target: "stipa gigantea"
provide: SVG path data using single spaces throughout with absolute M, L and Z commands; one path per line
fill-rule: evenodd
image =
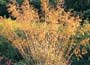
M 16 2 L 16 0 L 11 1 L 13 0 L 11 0 L 8 4 L 8 6 L 7 4 L 8 10 L 12 17 L 16 18 L 16 21 L 19 22 L 35 22 L 39 21 L 39 16 L 36 9 L 32 7 L 32 6 L 29 2 L 29 0 L 24 0 L 22 4 L 21 5 Z

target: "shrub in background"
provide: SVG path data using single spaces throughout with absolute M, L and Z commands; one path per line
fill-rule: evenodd
M 19 62 L 17 61 L 21 60 L 20 54 L 19 53 L 17 49 L 12 45 L 10 41 L 7 40 L 4 36 L 0 35 L 0 63 L 4 64 L 8 61 L 11 60 L 12 63 Z

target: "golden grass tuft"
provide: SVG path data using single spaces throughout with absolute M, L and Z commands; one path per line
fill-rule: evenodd
M 58 0 L 61 2 L 57 2 L 57 7 L 55 8 L 50 5 L 49 4 L 49 0 L 41 0 L 42 12 L 43 10 L 44 17 L 44 21 L 43 23 L 39 23 L 42 22 L 36 9 L 30 4 L 28 0 L 24 0 L 21 6 L 15 1 L 17 0 L 13 0 L 7 5 L 8 9 L 8 10 L 12 15 L 12 16 L 16 18 L 16 20 L 15 21 L 9 20 L 4 20 L 7 22 L 2 22 L 0 25 L 3 26 L 1 31 L 0 32 L 1 35 L 3 35 L 9 39 L 12 43 L 19 51 L 25 60 L 27 64 L 25 65 L 30 65 L 32 62 L 32 65 L 70 65 L 70 60 L 72 56 L 72 55 L 76 54 L 76 57 L 78 54 L 81 58 L 80 53 L 80 49 L 79 49 L 81 44 L 84 40 L 77 45 L 77 41 L 76 39 L 72 39 L 72 36 L 76 37 L 78 31 L 80 33 L 83 32 L 88 31 L 90 27 L 90 25 L 86 26 L 85 26 L 79 30 L 78 30 L 80 26 L 80 22 L 81 20 L 78 16 L 76 17 L 71 14 L 71 12 L 67 12 L 60 6 L 59 6 L 62 1 Z M 72 52 L 72 47 L 75 46 L 76 44 L 76 46 Z M 82 53 L 83 55 L 85 51 L 83 47 L 83 53 Z M 87 31 L 86 29 L 87 27 Z M 82 31 L 83 30 L 85 31 Z
M 75 37 L 77 34 L 77 32 L 82 33 L 79 31 L 83 29 L 85 29 L 86 30 L 85 31 L 90 31 L 88 29 L 84 24 L 84 27 L 82 29 L 78 30 L 77 26 L 76 29 L 76 31 L 72 31 L 76 34 L 70 33 L 68 32 L 70 28 L 67 28 L 70 26 L 63 26 L 62 28 L 62 24 L 55 24 L 49 23 L 51 24 L 43 23 L 19 23 L 15 21 L 9 20 L 11 19 L 5 20 L 4 18 L 4 21 L 0 23 L 0 35 L 1 35 L 5 36 L 8 40 L 12 42 L 12 43 L 19 51 L 25 60 L 26 61 L 26 65 L 30 65 L 32 63 L 34 65 L 70 65 L 71 62 L 70 61 L 71 57 L 75 54 L 76 57 L 82 58 L 82 54 L 83 55 L 87 53 L 87 51 L 84 46 L 81 51 L 80 49 L 80 45 L 86 46 L 84 45 L 85 43 L 90 41 L 90 39 L 84 39 L 77 44 L 77 40 L 75 38 L 73 39 L 70 38 L 73 36 Z M 51 25 L 56 25 L 52 27 Z M 74 46 L 76 48 L 73 48 Z M 89 24 L 88 27 L 90 26 Z M 86 29 L 84 28 L 87 28 L 87 30 Z M 73 29 L 72 27 L 71 29 Z M 63 32 L 62 30 L 63 28 Z M 73 49 L 73 52 L 72 50 Z
M 32 7 L 33 6 L 29 4 L 29 0 L 24 0 L 22 4 L 20 5 L 15 1 L 17 0 L 11 0 L 8 4 L 7 6 L 8 8 L 9 13 L 11 13 L 11 16 L 17 19 L 16 20 L 16 21 L 21 22 L 38 22 L 39 21 L 39 17 L 36 9 Z

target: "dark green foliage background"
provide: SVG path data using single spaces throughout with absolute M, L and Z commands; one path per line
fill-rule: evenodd
M 3 57 L 3 59 L 1 60 L 4 64 L 8 58 L 8 60 L 12 60 L 14 62 L 18 62 L 21 58 L 19 53 L 17 49 L 12 45 L 10 41 L 8 41 L 5 37 L 0 35 L 0 57 Z

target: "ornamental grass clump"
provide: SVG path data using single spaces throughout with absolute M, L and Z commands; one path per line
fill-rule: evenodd
M 63 37 L 58 36 L 61 35 L 57 32 L 52 30 L 50 31 L 46 30 L 48 31 L 41 29 L 33 29 L 31 30 L 21 30 L 21 32 L 18 30 L 17 30 L 14 32 L 11 31 L 10 33 L 10 29 L 9 31 L 8 29 L 6 34 L 3 30 L 1 33 L 2 34 L 7 37 L 9 41 L 11 41 L 13 45 L 17 48 L 25 60 L 27 65 L 31 65 L 29 64 L 36 65 L 67 65 L 68 63 L 67 59 L 66 59 L 63 57 L 67 54 L 65 53 L 66 49 L 68 40 L 68 37 L 65 36 Z
M 12 43 L 19 51 L 24 59 L 25 59 L 26 65 L 59 65 L 70 65 L 71 63 L 70 61 L 73 55 L 81 57 L 80 54 L 80 49 L 79 49 L 83 41 L 79 42 L 81 41 L 78 42 L 77 37 L 77 35 L 82 34 L 80 33 L 81 29 L 79 31 L 81 19 L 77 16 L 74 16 L 70 11 L 68 12 L 65 11 L 62 5 L 64 1 L 58 0 L 57 1 L 57 6 L 55 7 L 49 4 L 49 0 L 40 0 L 41 2 L 41 9 L 43 13 L 41 13 L 45 16 L 42 16 L 44 20 L 40 20 L 43 19 L 39 17 L 40 15 L 34 7 L 30 4 L 28 0 L 24 0 L 21 5 L 16 2 L 16 0 L 11 0 L 7 6 L 8 8 L 8 10 L 11 15 L 11 16 L 15 17 L 15 21 L 12 22 L 14 23 L 8 22 L 4 22 L 0 24 L 1 25 L 5 25 L 1 31 L 0 30 L 0 34 L 5 36 L 8 40 L 12 42 Z M 82 53 L 83 55 L 85 50 L 83 48 L 83 53 Z M 44 21 L 43 22 L 43 23 L 40 22 Z M 88 28 L 90 26 L 89 24 Z M 87 53 L 86 51 L 85 54 Z M 89 42 L 89 39 L 88 40 Z
M 2 35 L 8 39 L 12 44 L 14 46 L 18 49 L 23 58 L 24 58 L 25 62 L 26 65 L 31 65 L 29 64 L 34 65 L 70 65 L 71 63 L 72 56 L 73 57 L 78 57 L 79 59 L 83 58 L 83 55 L 86 55 L 88 53 L 86 48 L 84 47 L 86 47 L 86 43 L 89 43 L 90 42 L 90 38 L 82 38 L 82 36 L 80 41 L 78 38 L 80 34 L 84 35 L 84 33 L 89 32 L 89 29 L 90 25 L 88 25 L 86 24 L 81 27 L 80 25 L 80 27 L 76 27 L 75 31 L 74 32 L 73 30 L 74 34 L 72 33 L 68 33 L 68 32 L 70 28 L 67 27 L 69 26 L 63 26 L 63 24 L 55 24 L 49 23 L 51 24 L 41 23 L 19 23 L 15 21 L 9 20 L 5 20 L 4 18 L 4 21 L 0 23 L 0 35 Z M 56 25 L 52 27 L 51 25 Z M 88 34 L 89 36 L 89 33 Z

